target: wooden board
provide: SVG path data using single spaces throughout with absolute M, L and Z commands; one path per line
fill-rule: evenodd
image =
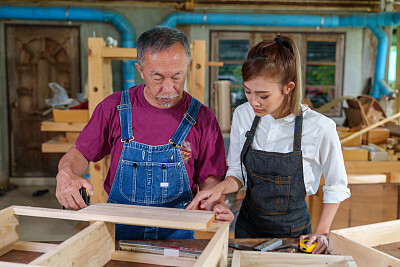
M 111 260 L 111 254 L 115 249 L 115 225 L 113 224 L 101 222 L 94 222 L 94 223 L 80 232 L 46 253 L 31 262 L 32 265 L 47 266 L 102 266 Z
M 357 266 L 354 261 L 352 257 L 348 256 L 319 255 L 307 254 L 291 254 L 275 252 L 265 252 L 243 251 L 239 251 L 235 250 L 233 254 L 232 263 L 232 267 L 244 267 L 249 266 L 253 267 L 276 266 L 294 266 L 292 267 L 301 266 L 333 266 L 337 267 L 341 266 L 345 267 L 346 266 Z
M 61 132 L 65 131 L 72 132 L 81 132 L 85 126 L 87 124 L 85 123 L 72 123 L 62 122 L 46 121 L 42 121 L 41 124 L 41 131 L 50 131 Z
M 205 230 L 212 223 L 215 217 L 214 212 L 204 211 L 191 211 L 179 209 L 139 206 L 116 204 L 93 204 L 86 208 L 77 211 L 30 207 L 16 206 L 12 206 L 16 215 L 32 216 L 36 217 L 53 218 L 86 221 L 99 221 L 110 222 L 133 225 L 141 225 L 155 227 L 163 227 L 176 229 Z
M 382 252 L 372 247 L 376 246 L 398 242 L 400 241 L 400 220 L 396 220 L 394 221 L 384 222 L 380 223 L 360 226 L 344 229 L 331 231 L 329 237 L 329 250 L 331 254 L 340 255 L 351 255 L 359 266 L 400 266 L 400 259 L 396 258 L 391 255 Z
M 42 153 L 66 153 L 74 144 L 75 143 L 59 142 L 59 136 L 56 137 L 41 144 Z
M 0 237 L 1 235 L 0 242 L 0 255 L 2 255 L 6 253 L 12 249 L 12 244 L 17 241 L 19 237 L 18 234 L 18 226 L 19 224 L 17 219 L 14 214 L 13 210 L 10 206 L 10 208 L 7 208 L 0 211 Z

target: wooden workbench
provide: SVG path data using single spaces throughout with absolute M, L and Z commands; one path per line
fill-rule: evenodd
M 195 239 L 193 240 L 163 240 L 141 241 L 137 241 L 140 242 L 149 243 L 167 246 L 180 246 L 184 247 L 195 248 L 198 250 L 203 250 L 210 241 L 211 240 L 205 239 Z M 23 263 L 27 264 L 42 255 L 43 253 L 38 252 L 24 251 L 13 250 L 0 257 L 0 261 L 12 262 L 17 263 Z M 230 239 L 229 242 L 230 242 L 246 246 L 253 247 L 263 243 L 271 239 Z M 115 261 L 112 260 L 104 266 L 144 266 L 144 263 L 138 263 Z M 283 239 L 283 242 L 282 246 L 291 245 L 296 245 L 299 239 Z M 297 251 L 294 249 L 288 249 L 286 250 L 281 251 L 291 253 Z M 145 266 L 163 266 L 161 265 L 145 264 Z M 117 241 L 116 243 L 116 249 L 120 249 Z M 233 248 L 229 248 L 230 252 L 233 252 Z M 59 242 L 45 242 L 48 243 L 61 243 Z
M 199 250 L 203 250 L 205 248 L 209 241 L 208 239 L 196 239 L 192 240 L 169 240 L 147 241 L 138 241 L 141 242 L 170 246 L 180 246 L 184 247 L 195 248 Z M 13 250 L 4 255 L 0 257 L 0 261 L 4 261 L 16 263 L 24 263 L 26 264 L 32 261 L 41 255 L 43 253 L 36 252 L 32 252 Z M 400 243 L 395 243 L 388 245 L 374 247 L 383 252 L 391 255 L 395 257 L 400 258 Z M 239 244 L 246 246 L 254 247 L 271 239 L 245 239 L 230 239 L 229 242 Z M 159 265 L 138 263 L 115 261 L 111 261 L 104 266 L 110 267 L 119 266 L 163 266 Z M 284 238 L 282 246 L 293 245 L 297 245 L 299 239 L 295 238 Z M 284 250 L 279 251 L 281 252 L 290 253 L 302 253 L 292 249 L 288 249 Z M 233 248 L 229 248 L 229 252 L 233 252 Z M 118 250 L 118 242 L 116 246 Z

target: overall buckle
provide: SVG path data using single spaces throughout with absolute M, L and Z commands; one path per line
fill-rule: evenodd
M 177 144 L 170 139 L 169 140 L 170 145 L 171 144 L 173 148 L 179 147 L 180 149 L 181 146 Z
M 122 142 L 126 144 L 129 144 L 132 140 L 133 142 L 135 138 L 134 137 L 130 139 L 124 139 L 126 140 L 121 139 L 121 143 Z

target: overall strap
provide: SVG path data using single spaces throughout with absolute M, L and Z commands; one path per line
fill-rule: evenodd
M 121 101 L 120 105 L 116 106 L 119 112 L 121 129 L 121 142 L 129 143 L 129 142 L 134 140 L 133 134 L 132 131 L 132 118 L 131 111 L 132 105 L 130 101 L 129 92 L 129 90 L 123 90 L 122 92 Z
M 260 117 L 256 116 L 255 115 L 250 131 L 247 131 L 245 135 L 246 136 L 246 140 L 243 146 L 241 153 L 241 165 L 242 175 L 244 178 L 243 172 L 243 168 L 242 168 L 245 155 L 246 154 L 254 139 L 255 133 L 256 130 L 260 120 Z
M 302 130 L 302 126 L 303 118 L 301 110 L 300 113 L 295 119 L 294 139 L 294 143 L 293 147 L 294 151 L 301 151 L 301 140 Z
M 191 128 L 196 122 L 196 120 L 201 104 L 201 102 L 196 99 L 193 96 L 188 109 L 185 113 L 183 118 L 173 136 L 169 141 L 174 147 L 178 146 L 180 147 L 185 139 Z

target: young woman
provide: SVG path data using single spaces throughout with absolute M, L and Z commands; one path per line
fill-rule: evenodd
M 301 75 L 301 66 L 298 50 L 291 37 L 279 36 L 271 42 L 262 42 L 251 49 L 242 68 L 245 91 L 248 102 L 241 105 L 234 111 L 230 137 L 230 147 L 227 160 L 228 168 L 226 178 L 211 190 L 201 191 L 187 208 L 192 210 L 200 201 L 203 208 L 223 194 L 234 192 L 247 185 L 246 197 L 243 202 L 235 227 L 235 238 L 298 237 L 302 240 L 308 238 L 308 246 L 317 240 L 318 244 L 312 253 L 324 253 L 328 246 L 326 236 L 340 203 L 350 196 L 340 143 L 336 130 L 336 125 L 332 120 L 300 104 L 302 98 Z M 312 234 L 310 217 L 305 199 L 306 195 L 316 194 L 322 173 L 325 179 L 322 214 L 314 232 Z

